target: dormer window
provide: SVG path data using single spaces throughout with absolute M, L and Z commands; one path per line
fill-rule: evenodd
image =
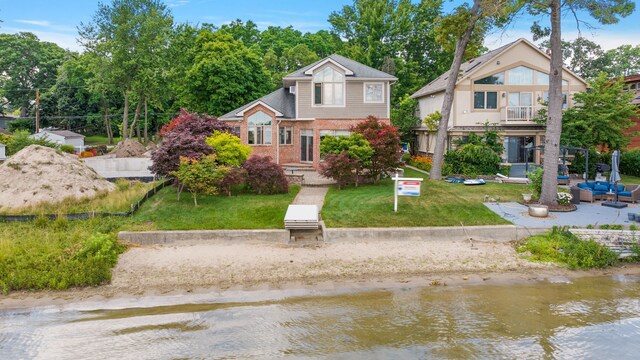
M 344 106 L 344 75 L 331 67 L 328 66 L 314 74 L 313 78 L 314 90 L 314 105 Z

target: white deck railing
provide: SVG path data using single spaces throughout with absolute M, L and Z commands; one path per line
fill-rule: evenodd
M 534 106 L 508 106 L 506 109 L 506 114 L 505 121 L 509 122 L 512 121 L 532 121 L 537 117 L 540 107 Z

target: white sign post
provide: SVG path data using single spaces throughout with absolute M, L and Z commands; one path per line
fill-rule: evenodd
M 394 186 L 394 212 L 397 212 L 398 200 L 398 196 L 420 196 L 421 183 L 423 180 L 423 178 L 401 178 L 396 175 L 393 179 L 395 183 Z

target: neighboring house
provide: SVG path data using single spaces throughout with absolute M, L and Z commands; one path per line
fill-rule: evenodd
M 447 146 L 451 148 L 453 140 L 462 138 L 473 132 L 480 133 L 484 131 L 483 124 L 487 122 L 496 128 L 504 142 L 503 162 L 507 163 L 540 162 L 540 154 L 535 151 L 527 151 L 526 148 L 543 144 L 545 127 L 534 122 L 542 103 L 548 99 L 550 57 L 526 39 L 520 39 L 462 64 L 455 89 L 453 106 L 449 120 Z M 420 118 L 424 118 L 433 112 L 441 110 L 447 80 L 450 75 L 448 71 L 412 95 L 419 103 Z M 586 90 L 587 84 L 582 78 L 563 67 L 563 107 L 572 107 L 572 94 Z M 423 124 L 416 129 L 418 137 L 418 152 L 425 154 L 433 154 L 435 147 L 436 131 L 431 131 Z
M 624 81 L 627 86 L 627 90 L 630 91 L 635 92 L 636 96 L 631 103 L 637 105 L 640 111 L 640 73 L 635 75 L 624 77 Z M 635 126 L 624 132 L 631 134 L 636 132 L 640 132 L 640 117 L 637 116 L 630 119 L 635 122 Z M 640 134 L 630 138 L 631 142 L 628 149 L 640 149 Z
M 85 136 L 71 131 L 65 130 L 46 129 L 42 129 L 41 131 L 35 134 L 31 135 L 32 138 L 40 139 L 45 138 L 49 141 L 62 145 L 72 145 L 76 151 L 83 151 L 85 147 L 84 144 L 84 140 Z
M 349 135 L 351 126 L 355 125 L 372 115 L 388 123 L 390 122 L 390 95 L 391 85 L 398 79 L 393 76 L 344 57 L 334 54 L 283 77 L 283 87 L 269 94 L 221 116 L 219 120 L 227 122 L 240 137 L 243 143 L 252 146 L 254 154 L 271 156 L 278 164 L 294 164 L 307 163 L 317 170 L 320 159 L 320 139 L 326 135 Z
M 18 118 L 14 116 L 0 115 L 0 130 L 9 128 L 8 127 L 10 122 L 15 120 Z
M 6 146 L 4 144 L 0 143 L 0 161 L 2 161 L 6 160 Z

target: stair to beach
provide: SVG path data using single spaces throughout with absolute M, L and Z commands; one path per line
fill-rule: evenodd
M 318 229 L 290 229 L 290 244 L 319 244 L 323 243 L 323 238 L 322 231 L 319 227 Z

